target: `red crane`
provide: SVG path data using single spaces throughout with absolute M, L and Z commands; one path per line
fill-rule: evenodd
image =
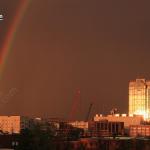
M 75 119 L 76 116 L 75 116 L 77 112 L 77 109 L 79 105 L 80 97 L 80 91 L 78 88 L 75 92 L 75 97 L 74 97 L 71 109 L 68 119 L 68 121 L 76 120 Z M 71 129 L 71 125 L 67 124 L 69 123 L 67 122 L 65 131 L 64 132 L 64 136 L 68 138 L 69 137 L 69 133 Z
M 77 117 L 75 115 L 77 114 L 77 110 L 79 106 L 80 98 L 80 89 L 77 89 L 75 92 L 75 96 L 72 104 L 71 111 L 69 116 L 69 120 L 76 119 L 75 117 Z

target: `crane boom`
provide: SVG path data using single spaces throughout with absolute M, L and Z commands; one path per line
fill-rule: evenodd
M 93 103 L 91 103 L 89 107 L 87 115 L 85 121 L 88 121 L 89 119 L 90 114 L 93 106 Z

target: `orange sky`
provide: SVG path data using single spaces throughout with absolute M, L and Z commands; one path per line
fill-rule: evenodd
M 80 104 L 75 118 L 84 119 L 93 96 L 95 97 L 95 104 L 93 108 L 93 114 L 98 112 L 108 113 L 112 107 L 117 107 L 120 112 L 125 113 L 128 111 L 128 82 L 138 77 L 145 77 L 150 79 L 150 72 L 149 68 L 150 62 L 149 58 L 150 54 L 150 45 L 149 41 L 150 37 L 150 11 L 149 6 L 150 2 L 137 0 L 131 2 L 130 0 L 122 1 L 118 0 L 109 2 L 96 0 L 91 2 L 91 0 L 76 1 L 64 0 L 44 0 L 46 1 L 37 0 L 32 2 L 26 15 L 19 27 L 17 33 L 13 46 L 0 83 L 0 88 L 3 98 L 13 87 L 18 90 L 17 94 L 10 97 L 8 103 L 4 105 L 0 105 L 0 114 L 43 115 L 65 117 L 70 113 L 76 89 L 79 88 L 81 92 Z M 11 25 L 11 20 L 16 11 L 19 0 L 0 0 L 0 13 L 4 13 L 6 17 L 5 22 L 0 23 L 0 47 L 2 47 L 6 33 Z

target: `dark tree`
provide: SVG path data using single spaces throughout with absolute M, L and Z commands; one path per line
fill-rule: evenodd
M 18 150 L 52 150 L 54 149 L 53 142 L 53 132 L 50 126 L 41 124 L 36 124 L 30 129 L 26 129 L 22 130 L 18 140 L 19 142 L 19 144 L 17 148 L 15 149 Z

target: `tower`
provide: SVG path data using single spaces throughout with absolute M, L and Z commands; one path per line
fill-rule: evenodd
M 129 84 L 129 115 L 144 115 L 142 116 L 146 119 L 150 118 L 150 81 L 146 81 L 146 79 L 136 79 L 135 81 L 131 81 Z

